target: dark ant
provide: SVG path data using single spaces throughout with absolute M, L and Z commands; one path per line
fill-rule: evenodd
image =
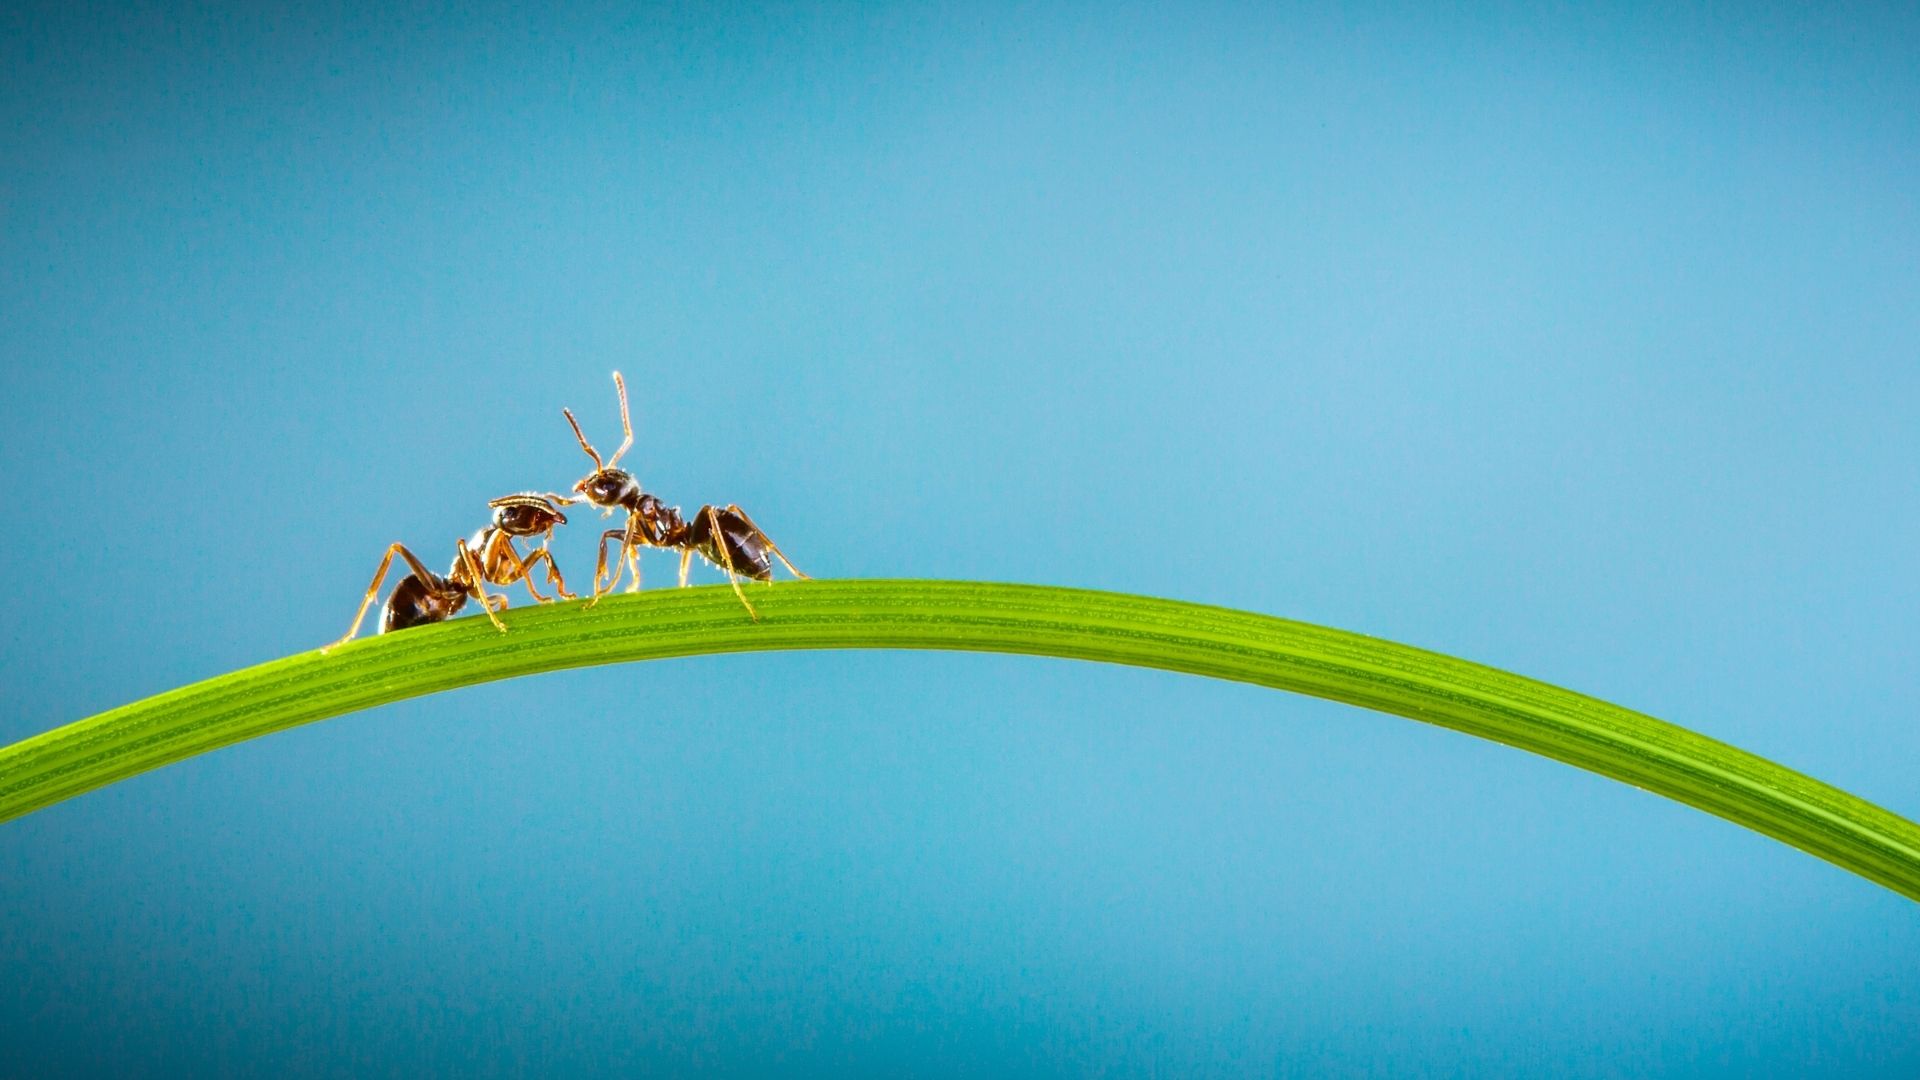
M 772 580 L 771 554 L 798 578 L 807 579 L 738 505 L 702 506 L 690 522 L 682 518 L 678 507 L 669 507 L 652 494 L 644 493 L 634 475 L 615 466 L 633 442 L 626 392 L 621 374 L 614 372 L 626 440 L 604 464 L 569 410 L 562 409 L 582 448 L 595 464 L 595 470 L 572 486 L 586 501 L 605 510 L 626 509 L 629 514 L 624 528 L 603 532 L 596 569 L 594 594 L 589 608 L 617 585 L 623 562 L 632 572 L 631 593 L 641 587 L 637 551 L 643 545 L 680 551 L 679 585 L 686 587 L 690 560 L 695 553 L 726 573 L 737 596 L 755 621 L 759 616 L 739 585 L 738 576 L 764 582 Z M 607 574 L 607 541 L 619 539 L 622 549 L 604 589 L 600 583 Z
M 549 602 L 533 585 L 532 569 L 544 559 L 548 581 L 562 599 L 573 599 L 547 546 L 554 528 L 567 522 L 556 506 L 572 502 L 560 496 L 519 492 L 489 501 L 494 520 L 468 540 L 458 540 L 456 558 L 445 577 L 431 572 L 400 542 L 390 545 L 345 636 L 320 650 L 324 653 L 353 639 L 397 552 L 412 571 L 394 588 L 383 610 L 380 633 L 446 620 L 458 613 L 470 598 L 480 600 L 495 628 L 504 634 L 507 628 L 497 619 L 495 603 L 502 609 L 508 605 L 505 595 L 488 595 L 482 586 L 488 583 L 504 587 L 521 581 L 537 603 Z M 515 536 L 542 536 L 541 545 L 523 560 L 512 542 Z

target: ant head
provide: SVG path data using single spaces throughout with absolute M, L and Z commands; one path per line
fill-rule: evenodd
M 532 536 L 547 533 L 557 526 L 566 524 L 567 520 L 554 504 L 555 500 L 549 497 L 531 493 L 520 493 L 492 500 L 488 505 L 494 510 L 493 521 L 495 527 L 511 536 Z
M 629 473 L 620 469 L 606 468 L 593 472 L 574 485 L 573 489 L 589 502 L 598 507 L 611 508 L 627 505 L 637 500 L 641 492 L 640 483 Z
M 573 430 L 582 449 L 594 462 L 595 470 L 574 485 L 573 489 L 594 505 L 607 508 L 623 505 L 639 497 L 640 487 L 636 479 L 629 473 L 616 467 L 618 460 L 631 446 L 633 437 L 624 382 L 618 371 L 613 376 L 618 393 L 625 439 L 618 450 L 608 459 L 603 462 L 599 454 L 586 439 L 569 409 L 563 409 L 563 413 Z

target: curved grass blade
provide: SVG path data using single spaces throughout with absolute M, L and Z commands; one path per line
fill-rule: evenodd
M 359 641 L 325 655 L 308 652 L 207 680 L 84 719 L 0 749 L 0 822 L 183 758 L 298 725 L 436 691 L 551 670 L 668 657 L 765 650 L 899 648 L 986 651 L 1073 658 L 1171 670 L 1289 690 L 1409 717 L 1524 749 L 1667 796 L 1784 842 L 1920 901 L 1920 825 L 1814 779 L 1682 728 L 1599 700 L 1485 666 L 1361 635 L 1262 615 L 1153 598 L 1035 586 L 945 581 L 826 580 L 754 590 L 761 621 L 752 622 L 726 587 L 667 590 L 609 598 L 589 611 L 577 603 L 511 611 L 505 636 L 477 617 Z

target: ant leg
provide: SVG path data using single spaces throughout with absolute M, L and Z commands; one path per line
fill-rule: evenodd
M 531 556 L 523 560 L 509 542 L 506 549 L 510 554 L 520 580 L 537 603 L 549 603 L 551 599 L 541 594 L 534 586 L 530 569 L 544 556 L 549 560 L 549 570 L 551 570 L 551 558 L 543 549 L 536 552 Z
M 595 606 L 606 593 L 610 592 L 617 583 L 621 569 L 620 558 L 616 556 L 612 580 L 603 588 L 601 583 L 607 572 L 607 540 L 617 538 L 621 540 L 623 547 L 623 555 L 626 542 L 625 529 L 604 531 L 600 540 L 594 582 L 594 589 L 592 598 L 587 605 L 588 609 Z
M 800 571 L 791 563 L 773 540 L 736 504 L 729 504 L 727 510 L 736 515 L 754 530 L 787 569 L 798 578 L 810 580 L 810 576 Z
M 625 529 L 604 531 L 600 539 L 594 579 L 594 595 L 595 601 L 613 586 L 617 584 L 618 576 L 621 570 L 619 556 L 615 558 L 612 580 L 608 580 L 607 540 L 619 538 L 624 548 Z
M 741 588 L 727 545 L 726 535 L 720 527 L 717 510 L 710 505 L 703 508 L 703 512 L 709 524 L 714 545 L 721 557 L 722 565 L 729 578 L 729 582 L 738 598 L 746 608 L 754 621 L 758 621 L 757 613 Z
M 630 581 L 627 591 L 632 594 L 641 591 L 641 576 L 640 565 L 637 558 L 638 552 L 638 546 L 627 546 L 626 551 L 626 559 L 630 572 Z
M 491 567 L 497 559 L 505 559 L 513 571 L 511 576 L 503 574 L 495 583 L 504 587 L 517 581 L 523 583 L 537 604 L 551 602 L 535 588 L 531 576 L 530 568 L 536 560 L 523 560 L 513 542 L 512 537 L 504 533 L 495 533 L 487 546 L 485 554 L 479 560 L 483 566 Z
M 533 567 L 544 560 L 546 564 L 546 576 L 549 584 L 554 586 L 559 597 L 566 600 L 578 599 L 576 595 L 568 591 L 556 562 L 547 547 L 543 545 L 524 560 L 524 568 L 529 577 Z
M 688 586 L 688 574 L 692 551 L 688 549 L 683 549 L 680 558 L 678 580 L 679 587 L 684 588 Z
M 501 601 L 501 607 L 505 606 L 505 596 L 493 597 L 486 593 L 483 586 L 484 579 L 475 558 L 463 539 L 457 541 L 458 555 L 468 574 L 468 587 L 471 594 L 481 601 L 488 617 L 498 631 L 504 634 L 508 630 L 497 617 L 493 602 L 496 598 Z
M 403 544 L 393 543 L 387 550 L 358 609 L 347 633 L 340 639 L 319 650 L 324 654 L 347 643 L 355 636 L 367 610 L 376 596 L 395 554 L 400 553 L 413 570 L 424 581 L 432 577 Z

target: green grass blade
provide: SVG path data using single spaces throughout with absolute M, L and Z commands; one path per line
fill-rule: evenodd
M 504 617 L 513 631 L 503 636 L 478 617 L 358 641 L 329 655 L 308 652 L 196 683 L 0 748 L 0 822 L 186 757 L 308 722 L 446 689 L 557 669 L 689 655 L 792 649 L 899 648 L 1004 652 L 1091 660 L 1178 671 L 1294 691 L 1416 719 L 1518 747 L 1658 793 L 1774 837 L 1907 896 L 1920 900 L 1920 826 L 1854 796 L 1728 745 L 1624 708 L 1496 669 L 1361 635 L 1250 613 L 1152 598 L 1034 586 L 944 581 L 827 580 L 751 589 L 762 620 L 752 623 L 727 588 L 668 589 L 608 599 L 590 611 L 577 604 L 510 610 Z

